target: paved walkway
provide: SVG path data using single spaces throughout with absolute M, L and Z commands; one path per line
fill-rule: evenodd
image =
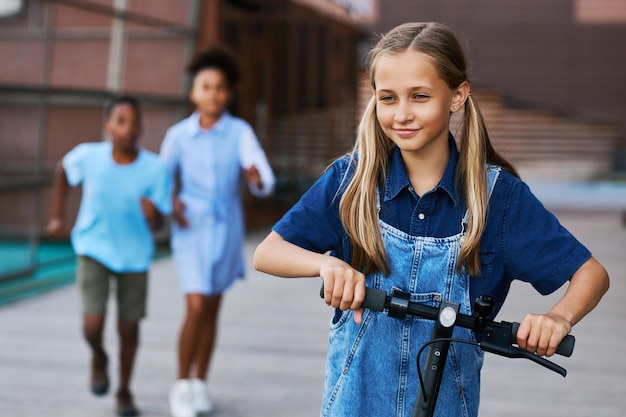
M 319 280 L 283 280 L 252 271 L 248 260 L 248 279 L 238 284 L 225 298 L 220 333 L 209 384 L 218 409 L 214 417 L 313 417 L 318 415 L 323 378 L 327 335 L 326 329 L 331 311 L 318 298 Z M 621 296 L 626 296 L 626 233 L 617 210 L 600 214 L 567 211 L 560 215 L 562 222 L 587 245 L 607 268 L 612 278 L 612 287 L 600 307 L 574 329 L 577 343 L 573 357 L 555 360 L 570 371 L 566 379 L 524 360 L 509 360 L 492 355 L 487 355 L 483 375 L 481 417 L 519 416 L 582 417 L 622 417 L 626 408 L 626 361 L 622 355 L 625 338 L 626 304 Z M 74 285 L 41 296 L 0 308 L 0 417 L 108 417 L 113 415 L 113 396 L 93 397 L 87 390 L 88 351 L 81 338 L 77 291 Z M 136 402 L 146 417 L 168 417 L 167 394 L 175 373 L 175 341 L 182 316 L 182 299 L 179 294 L 171 260 L 163 259 L 154 263 L 151 279 L 149 315 L 142 328 L 142 340 L 134 380 Z M 554 301 L 554 297 L 540 297 L 522 285 L 515 287 L 499 319 L 518 322 L 526 311 L 543 311 Z M 111 370 L 117 370 L 116 345 L 113 322 L 114 311 L 110 311 L 106 339 L 111 358 Z M 248 259 L 265 232 L 251 233 L 245 243 Z M 113 372 L 113 390 L 117 378 Z

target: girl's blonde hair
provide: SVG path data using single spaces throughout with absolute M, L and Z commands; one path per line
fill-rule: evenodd
M 389 157 L 395 145 L 384 133 L 376 118 L 376 98 L 372 95 L 358 125 L 356 142 L 351 154 L 351 161 L 355 168 L 353 176 L 347 185 L 339 206 L 341 220 L 351 241 L 352 260 L 354 267 L 369 273 L 379 270 L 388 275 L 390 271 L 378 224 L 377 194 L 378 186 L 384 183 Z M 470 275 L 480 274 L 479 250 L 481 237 L 485 227 L 488 200 L 487 189 L 487 163 L 500 165 L 517 175 L 514 167 L 493 149 L 479 108 L 470 95 L 466 100 L 459 138 L 460 157 L 456 174 L 456 178 L 468 210 L 469 217 L 457 265 L 457 273 L 464 263 Z M 368 67 L 371 83 L 374 90 L 376 65 L 381 58 L 411 50 L 425 54 L 430 57 L 440 76 L 452 90 L 468 80 L 466 59 L 463 50 L 451 29 L 444 24 L 431 22 L 426 23 L 418 22 L 399 25 L 382 37 L 368 55 Z

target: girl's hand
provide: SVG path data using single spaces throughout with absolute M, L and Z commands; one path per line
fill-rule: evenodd
M 51 237 L 55 238 L 59 238 L 66 237 L 69 233 L 62 219 L 58 217 L 53 217 L 49 222 L 46 228 L 47 232 Z
M 328 261 L 321 265 L 320 271 L 320 275 L 324 282 L 324 299 L 326 304 L 344 311 L 349 309 L 354 310 L 354 321 L 359 325 L 362 321 L 362 317 L 364 309 L 360 308 L 365 296 L 365 276 L 360 272 L 352 268 L 350 265 L 339 259 L 329 256 Z
M 173 204 L 173 210 L 174 218 L 180 227 L 184 229 L 188 227 L 189 223 L 185 215 L 186 205 L 178 197 L 174 197 Z
M 251 166 L 243 170 L 243 174 L 246 181 L 251 184 L 255 185 L 258 189 L 262 188 L 262 182 L 259 171 L 255 165 L 251 165 Z
M 552 356 L 555 352 L 560 342 L 571 330 L 572 325 L 564 318 L 554 313 L 548 313 L 546 314 L 528 314 L 520 324 L 517 334 L 517 340 L 519 347 L 527 350 L 541 356 Z

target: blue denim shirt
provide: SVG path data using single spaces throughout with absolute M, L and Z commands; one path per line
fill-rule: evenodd
M 486 227 L 481 242 L 480 254 L 481 274 L 472 278 L 470 292 L 472 300 L 483 294 L 492 296 L 495 302 L 494 317 L 500 309 L 509 290 L 511 282 L 515 279 L 531 283 L 538 292 L 545 295 L 559 289 L 592 254 L 536 199 L 525 183 L 504 169 L 498 179 L 489 204 Z M 466 208 L 454 178 L 459 155 L 454 140 L 450 135 L 451 154 L 443 177 L 435 188 L 421 196 L 417 195 L 412 188 L 403 163 L 399 149 L 395 149 L 390 158 L 384 187 L 381 191 L 381 204 L 380 217 L 382 221 L 411 235 L 434 237 L 448 237 L 460 232 L 460 225 Z M 336 161 L 272 229 L 284 239 L 301 247 L 321 253 L 331 251 L 334 256 L 350 262 L 349 240 L 341 223 L 338 209 L 340 198 L 338 191 L 349 160 L 346 156 Z

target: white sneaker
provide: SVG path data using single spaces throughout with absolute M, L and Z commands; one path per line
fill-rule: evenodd
M 192 398 L 192 402 L 195 412 L 203 416 L 207 415 L 214 411 L 214 404 L 209 398 L 206 384 L 203 380 L 199 379 L 192 379 L 190 384 L 191 388 Z
M 171 417 L 196 417 L 196 413 L 193 407 L 193 397 L 190 380 L 186 379 L 179 379 L 174 384 L 170 391 L 169 400 L 170 411 Z

